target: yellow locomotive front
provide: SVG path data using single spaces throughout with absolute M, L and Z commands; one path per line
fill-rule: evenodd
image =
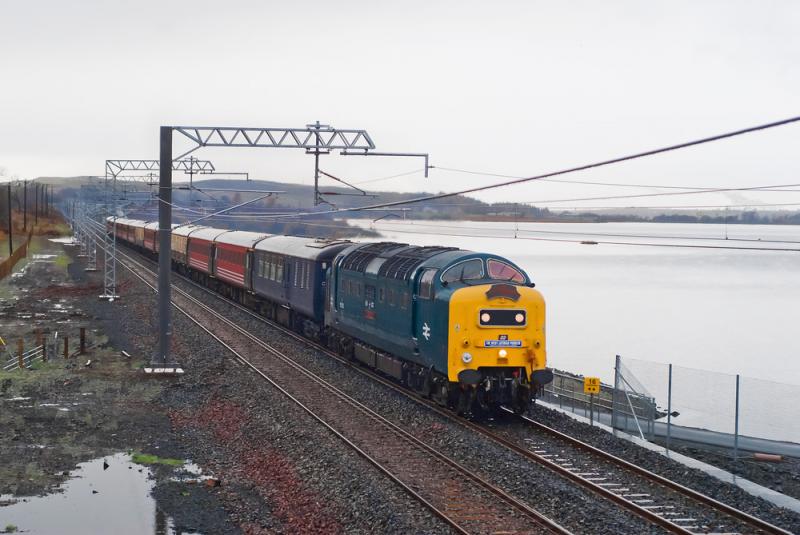
M 463 287 L 455 290 L 450 298 L 448 349 L 448 375 L 450 383 L 458 383 L 463 393 L 461 405 L 468 412 L 474 401 L 485 408 L 493 409 L 500 405 L 511 405 L 517 413 L 524 411 L 537 391 L 552 380 L 552 372 L 546 368 L 545 321 L 545 304 L 542 294 L 532 287 L 505 283 L 495 283 Z

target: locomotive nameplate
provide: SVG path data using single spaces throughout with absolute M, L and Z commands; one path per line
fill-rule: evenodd
M 522 347 L 522 340 L 484 340 L 484 347 Z

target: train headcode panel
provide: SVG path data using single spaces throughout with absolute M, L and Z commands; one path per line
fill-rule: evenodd
M 600 386 L 601 385 L 600 378 L 596 377 L 584 377 L 584 394 L 600 394 Z

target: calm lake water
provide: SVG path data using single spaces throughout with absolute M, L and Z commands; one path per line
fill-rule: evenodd
M 450 221 L 382 221 L 348 220 L 351 224 L 376 229 L 387 239 L 422 245 L 445 244 L 471 250 L 492 252 L 512 259 L 529 273 L 545 297 L 548 308 L 547 328 L 549 365 L 613 382 L 614 355 L 616 355 L 800 385 L 800 334 L 798 330 L 798 308 L 800 304 L 800 226 L 759 226 L 643 223 L 562 224 Z M 696 246 L 774 248 L 784 251 L 701 248 Z M 601 242 L 595 245 L 581 244 L 580 240 Z M 668 247 L 664 245 L 690 245 L 694 248 Z

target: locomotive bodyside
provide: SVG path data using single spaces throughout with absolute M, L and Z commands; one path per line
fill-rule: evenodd
M 444 403 L 460 406 L 464 413 L 476 402 L 485 407 L 509 404 L 518 409 L 526 407 L 538 387 L 552 380 L 552 374 L 545 368 L 544 301 L 523 271 L 507 260 L 493 255 L 444 248 L 416 247 L 391 242 L 353 247 L 338 256 L 332 269 L 330 308 L 326 323 L 331 330 L 332 347 L 401 380 L 426 395 L 430 394 Z

